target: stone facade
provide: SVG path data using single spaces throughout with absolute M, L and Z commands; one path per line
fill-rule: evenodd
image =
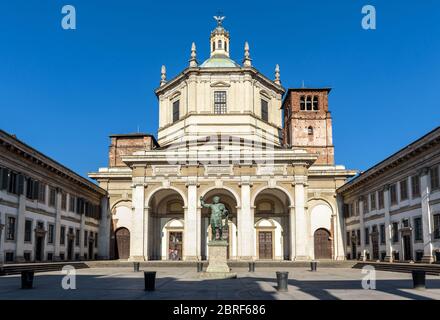
M 200 204 L 199 197 L 203 196 L 206 202 L 211 202 L 213 195 L 219 195 L 229 211 L 228 259 L 245 260 L 269 259 L 276 260 L 344 259 L 342 216 L 336 202 L 336 189 L 355 173 L 333 163 L 333 147 L 329 128 L 323 161 L 319 160 L 322 148 L 310 152 L 307 148 L 323 145 L 313 140 L 299 146 L 289 147 L 283 141 L 282 99 L 286 90 L 281 86 L 280 69 L 276 66 L 273 81 L 260 73 L 251 63 L 249 45 L 245 43 L 243 66 L 229 58 L 229 34 L 220 23 L 211 34 L 211 56 L 200 65 L 197 60 L 196 45 L 192 45 L 189 66 L 173 79 L 167 81 L 166 68 L 162 67 L 160 87 L 155 90 L 159 104 L 158 145 L 154 141 L 144 145 L 135 143 L 138 150 L 122 154 L 117 162 L 110 158 L 109 167 L 90 174 L 109 193 L 112 218 L 112 258 L 138 260 L 205 260 L 209 255 L 208 240 L 210 236 L 208 213 Z M 326 117 L 326 124 L 332 126 L 328 112 L 318 111 L 314 118 Z M 131 136 L 125 136 L 124 144 L 130 144 Z M 319 93 L 323 98 L 329 90 L 323 89 Z M 322 110 L 328 110 L 324 97 Z M 144 141 L 149 135 L 134 138 Z M 111 151 L 116 142 L 112 140 Z
M 75 173 L 22 142 L 12 135 L 0 130 L 0 263 L 29 262 L 40 262 L 44 261 L 104 259 L 109 258 L 109 236 L 110 218 L 107 211 L 108 207 L 106 192 L 91 182 Z
M 395 261 L 410 261 L 427 262 L 440 261 L 440 128 L 437 128 L 399 151 L 363 173 L 345 185 L 338 189 L 339 205 L 344 208 L 345 222 L 345 246 L 348 259 Z

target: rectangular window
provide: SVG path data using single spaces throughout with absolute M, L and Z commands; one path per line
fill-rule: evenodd
M 14 217 L 8 217 L 7 220 L 6 240 L 15 240 L 16 221 L 16 218 Z
M 408 198 L 408 183 L 407 179 L 400 181 L 400 195 L 401 201 L 407 200 Z
M 226 91 L 215 91 L 214 94 L 214 113 L 217 114 L 224 114 L 227 112 L 226 97 Z
M 439 173 L 439 167 L 437 166 L 432 168 L 430 170 L 431 190 L 435 190 L 440 188 Z
M 65 211 L 67 207 L 67 194 L 63 192 L 62 191 L 61 198 L 61 209 Z
M 84 233 L 84 245 L 83 243 L 84 247 L 87 247 L 88 237 L 88 231 L 85 230 Z
M 180 116 L 180 100 L 177 100 L 173 102 L 173 123 L 179 120 Z
M 18 194 L 18 177 L 17 173 L 10 171 L 9 170 L 8 179 L 8 184 L 7 191 L 10 193 L 14 194 Z
M 78 229 L 76 229 L 75 234 L 76 232 L 75 237 L 75 245 L 78 246 L 80 245 L 80 230 Z
M 31 200 L 35 199 L 34 198 L 34 180 L 30 178 L 26 178 L 26 197 Z
M 300 99 L 300 110 L 305 110 L 305 96 L 301 96 Z
M 371 210 L 376 210 L 376 194 L 375 192 L 371 194 L 370 195 L 370 202 Z
M 54 242 L 54 225 L 50 224 L 48 226 L 48 242 L 49 244 L 53 244 Z
M 60 231 L 60 245 L 65 245 L 65 238 L 66 234 L 65 230 L 66 232 L 65 226 L 61 226 Z
M 75 197 L 73 195 L 69 194 L 69 211 L 71 212 L 75 212 Z
M 434 224 L 434 238 L 436 239 L 440 239 L 440 214 L 437 214 L 433 216 Z
M 0 167 L 0 190 L 4 190 L 7 189 L 8 175 L 8 169 Z
M 379 209 L 383 209 L 384 207 L 384 191 L 382 190 L 381 189 L 378 193 L 378 207 Z
M 367 214 L 369 210 L 368 209 L 368 196 L 364 196 L 363 199 L 363 211 L 364 215 L 366 212 Z
M 349 246 L 351 245 L 351 238 L 350 233 L 348 230 L 346 233 L 346 245 Z
M 399 235 L 398 224 L 399 223 L 395 222 L 393 223 L 392 224 L 392 235 L 393 243 L 397 243 L 399 240 Z
M 56 201 L 56 189 L 54 187 L 50 187 L 49 190 L 49 206 L 55 207 Z
M 31 242 L 32 232 L 32 220 L 26 220 L 25 223 L 25 230 L 24 241 L 27 242 Z
M 14 253 L 12 252 L 5 252 L 5 262 L 14 262 Z
M 46 184 L 39 182 L 38 185 L 38 202 L 46 204 Z
M 262 99 L 261 100 L 261 116 L 264 121 L 268 122 L 268 102 L 266 100 Z
M 313 96 L 313 110 L 315 111 L 319 110 L 319 105 L 318 96 Z
M 386 243 L 385 234 L 385 226 L 386 225 L 382 224 L 380 226 L 380 242 L 381 244 L 385 244 Z
M 95 248 L 99 247 L 98 246 L 98 233 L 95 233 L 94 244 Z
M 397 195 L 396 184 L 392 184 L 391 186 L 390 184 L 390 190 L 389 188 L 390 196 L 390 201 L 392 205 L 398 204 L 397 203 Z
M 360 229 L 358 229 L 357 232 L 357 245 L 360 246 L 361 244 L 361 236 Z
M 367 226 L 365 229 L 365 237 L 364 241 L 365 239 L 364 243 L 365 245 L 369 245 L 369 229 Z
M 421 217 L 417 217 L 415 218 L 414 219 L 414 237 L 415 241 L 422 241 L 423 239 L 422 221 L 422 219 Z
M 412 198 L 416 198 L 420 196 L 420 177 L 417 175 L 411 177 L 411 182 Z

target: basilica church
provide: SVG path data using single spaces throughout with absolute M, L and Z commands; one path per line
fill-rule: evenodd
M 214 196 L 219 196 L 229 213 L 224 223 L 227 227 L 223 235 L 228 243 L 227 255 L 230 260 L 250 261 L 254 260 L 301 261 L 316 259 L 345 260 L 342 206 L 337 203 L 336 190 L 357 173 L 334 163 L 334 148 L 332 138 L 332 120 L 328 102 L 329 88 L 283 88 L 279 68 L 274 62 L 274 74 L 270 76 L 262 75 L 254 65 L 249 44 L 244 42 L 243 57 L 237 62 L 230 57 L 230 35 L 223 25 L 223 17 L 215 17 L 217 25 L 209 36 L 210 57 L 202 62 L 197 55 L 196 44 L 192 44 L 187 68 L 174 77 L 167 76 L 166 67 L 162 65 L 160 85 L 154 90 L 158 100 L 159 126 L 156 139 L 153 135 L 140 133 L 110 135 L 109 166 L 89 174 L 109 194 L 110 226 L 110 258 L 134 261 L 167 260 L 200 261 L 209 258 L 208 242 L 211 238 L 208 209 L 201 206 L 200 197 L 210 204 Z

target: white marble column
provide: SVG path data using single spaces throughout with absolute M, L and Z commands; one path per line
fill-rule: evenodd
M 57 193 L 56 200 L 56 208 L 55 227 L 54 244 L 54 260 L 59 262 L 60 258 L 60 249 L 61 227 L 61 193 Z M 49 190 L 48 186 L 43 186 L 47 189 L 45 190 L 46 202 L 44 203 L 47 203 L 47 196 L 49 192 Z M 75 200 L 75 205 L 76 207 L 77 203 Z
M 365 198 L 363 197 L 359 199 L 359 216 L 360 236 L 360 246 L 361 256 L 361 260 L 364 261 L 366 260 L 365 238 L 366 234 L 365 236 L 364 217 L 364 208 L 363 203 L 365 200 Z
M 145 206 L 145 189 L 146 185 L 141 182 L 134 182 L 133 186 L 132 199 L 133 212 L 132 219 L 132 225 L 130 239 L 130 261 L 145 261 L 144 252 L 144 242 Z
M 251 208 L 251 188 L 250 177 L 246 176 L 241 176 L 242 180 L 240 184 L 241 190 L 241 208 L 238 213 L 237 222 L 238 226 L 238 253 L 239 259 L 246 260 L 253 260 L 255 256 L 254 221 L 254 217 L 253 212 Z
M 84 245 L 85 244 L 84 241 L 85 223 L 85 218 L 86 218 L 85 214 L 81 214 L 83 215 L 80 215 L 80 237 L 79 241 L 80 245 L 80 259 L 84 259 L 85 248 Z M 100 234 L 99 235 L 100 237 Z
M 196 261 L 199 255 L 197 252 L 197 248 L 199 247 L 198 240 L 200 240 L 200 236 L 196 230 L 200 230 L 200 226 L 197 225 L 200 223 L 200 219 L 198 219 L 198 205 L 200 201 L 197 197 L 197 181 L 194 177 L 188 180 L 187 187 L 187 208 L 185 209 L 184 222 L 184 235 L 183 239 L 184 245 L 183 259 L 187 261 Z
M 433 256 L 433 246 L 432 241 L 433 227 L 432 214 L 429 202 L 430 200 L 430 195 L 429 174 L 428 176 L 429 170 L 428 168 L 423 168 L 420 173 L 421 198 L 422 220 L 423 237 L 424 249 L 424 253 L 422 258 L 422 262 L 427 263 L 431 263 L 434 261 Z
M 334 233 L 333 237 L 334 249 L 334 260 L 345 260 L 346 255 L 345 254 L 345 250 L 346 246 L 344 246 L 344 236 L 346 233 L 344 221 L 343 208 L 343 198 L 339 194 L 336 198 L 336 204 L 337 204 L 336 208 L 337 212 L 333 216 L 333 223 Z
M 24 194 L 18 196 L 18 214 L 17 218 L 16 241 L 16 262 L 23 262 L 25 261 L 24 256 L 24 247 L 25 225 L 25 214 L 26 198 Z
M 295 229 L 296 231 L 295 222 L 295 207 L 296 206 L 292 205 L 289 208 L 289 238 L 290 244 L 289 242 L 290 256 L 290 260 L 294 261 L 295 260 L 296 252 L 296 234 Z
M 384 209 L 385 231 L 385 240 L 386 252 L 385 261 L 388 262 L 393 262 L 392 245 L 392 227 L 390 215 L 390 198 L 389 185 L 386 185 L 383 190 L 384 194 Z
M 308 248 L 309 232 L 307 226 L 307 221 L 305 205 L 305 192 L 306 176 L 296 176 L 294 184 L 295 192 L 295 216 L 296 252 L 295 261 L 301 261 L 310 260 L 309 252 Z
M 3 248 L 4 246 L 3 233 L 4 225 L 1 220 L 1 214 L 0 217 L 0 266 L 3 265 L 4 261 L 4 252 Z
M 99 226 L 98 243 L 98 258 L 106 260 L 110 258 L 110 239 L 111 219 L 111 215 L 109 205 L 109 200 L 107 196 L 102 196 L 100 207 L 101 211 L 100 213 L 101 217 Z M 83 233 L 84 235 L 84 228 L 85 227 L 81 226 L 81 237 L 84 238 Z M 82 251 L 84 246 L 81 245 Z

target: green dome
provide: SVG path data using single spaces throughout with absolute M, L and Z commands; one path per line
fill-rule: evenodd
M 199 66 L 202 68 L 236 68 L 241 66 L 228 57 L 224 55 L 214 55 L 208 59 Z

